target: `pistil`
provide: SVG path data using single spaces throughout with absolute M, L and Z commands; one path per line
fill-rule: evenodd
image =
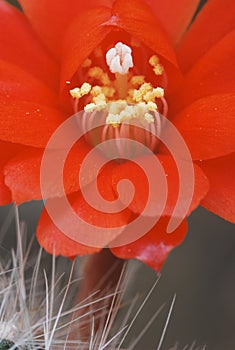
M 116 81 L 115 83 L 117 90 L 119 99 L 125 99 L 127 95 L 128 91 L 128 77 L 129 69 L 133 67 L 132 51 L 130 47 L 120 42 L 118 42 L 114 47 L 107 51 L 106 56 L 106 62 L 109 67 L 111 72 L 115 74 Z

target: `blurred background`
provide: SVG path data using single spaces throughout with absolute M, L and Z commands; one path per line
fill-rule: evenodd
M 199 207 L 189 218 L 189 232 L 183 244 L 172 252 L 163 267 L 160 279 L 154 290 L 133 326 L 127 339 L 127 344 L 132 343 L 157 311 L 165 303 L 164 309 L 145 333 L 134 349 L 139 350 L 156 350 L 161 336 L 173 296 L 176 294 L 176 300 L 164 341 L 161 349 L 167 350 L 172 349 L 182 350 L 186 349 L 190 350 L 203 349 L 204 344 L 208 350 L 233 350 L 235 346 L 235 303 L 234 299 L 235 291 L 235 225 L 230 224 Z M 125 283 L 127 290 L 126 300 L 131 302 L 137 294 L 138 300 L 135 312 L 137 311 L 145 297 L 157 279 L 156 274 L 149 268 L 136 261 L 132 261 L 135 271 Z M 16 243 L 14 215 L 14 208 L 10 205 L 0 208 L 1 235 L 6 237 L 1 237 L 0 253 L 9 252 Z M 19 212 L 20 220 L 24 222 L 30 237 L 35 234 L 36 224 L 42 208 L 42 202 L 32 202 L 19 206 Z M 69 265 L 68 261 L 64 258 L 64 266 Z
M 202 348 L 206 343 L 206 350 L 235 350 L 235 253 L 235 226 L 229 223 L 199 207 L 189 218 L 189 232 L 183 244 L 171 253 L 162 270 L 161 277 L 151 296 L 143 309 L 140 316 L 134 325 L 128 339 L 135 339 L 151 318 L 165 302 L 165 308 L 146 332 L 135 349 L 140 350 L 157 350 L 162 331 L 173 296 L 176 294 L 176 300 L 165 338 L 161 349 L 174 349 L 177 343 L 177 349 L 191 349 Z M 137 271 L 131 279 L 128 290 L 128 298 L 138 294 L 140 302 L 153 285 L 157 278 L 155 273 L 138 262 L 132 262 L 137 266 Z M 25 222 L 30 235 L 34 235 L 36 226 L 42 207 L 42 202 L 32 202 L 21 206 L 19 210 L 21 220 Z M 8 232 L 15 231 L 14 224 L 10 224 L 13 211 L 12 206 L 0 207 L 0 226 L 3 232 L 7 233 L 7 240 L 2 243 L 0 251 L 8 250 L 15 244 L 15 236 Z M 16 0 L 11 2 L 16 4 Z

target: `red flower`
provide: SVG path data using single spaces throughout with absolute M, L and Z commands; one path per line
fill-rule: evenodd
M 0 91 L 1 107 L 0 122 L 1 155 L 0 168 L 0 198 L 2 205 L 14 201 L 18 203 L 35 199 L 41 199 L 40 170 L 44 150 L 51 136 L 57 129 L 75 110 L 88 109 L 96 110 L 97 105 L 119 99 L 146 105 L 152 110 L 165 114 L 178 130 L 187 144 L 193 160 L 195 183 L 192 201 L 187 215 L 200 204 L 231 222 L 235 222 L 234 161 L 235 140 L 234 75 L 234 1 L 227 0 L 223 4 L 218 0 L 212 0 L 206 4 L 190 28 L 186 31 L 199 1 L 178 1 L 176 6 L 175 1 L 108 0 L 86 1 L 71 0 L 69 4 L 64 0 L 20 0 L 24 13 L 22 13 L 0 0 L 0 59 L 1 80 Z M 176 204 L 180 185 L 176 164 L 169 152 L 159 140 L 150 141 L 148 134 L 130 130 L 127 136 L 146 144 L 155 154 L 143 156 L 135 155 L 133 161 L 119 162 L 111 161 L 98 173 L 98 188 L 107 201 L 117 200 L 117 185 L 120 179 L 129 178 L 135 186 L 135 196 L 127 208 L 111 215 L 92 208 L 82 196 L 77 179 L 84 158 L 93 146 L 83 137 L 72 149 L 64 167 L 64 187 L 74 211 L 83 219 L 93 225 L 108 228 L 128 226 L 143 210 L 149 195 L 148 183 L 145 174 L 134 162 L 139 159 L 149 168 L 158 159 L 164 168 L 169 193 L 162 217 L 150 231 L 134 242 L 111 249 L 114 254 L 123 258 L 137 258 L 158 270 L 171 249 L 182 241 L 187 231 L 186 219 L 171 235 L 166 234 L 166 229 Z M 76 242 L 61 232 L 44 209 L 38 225 L 37 234 L 40 244 L 49 252 L 71 257 L 96 252 L 101 248 L 87 246 Z M 55 183 L 48 181 L 45 189 L 49 205 L 62 195 Z M 84 181 L 86 194 L 92 191 L 96 175 L 91 166 Z M 156 119 L 149 121 L 161 140 L 162 123 Z M 114 120 L 111 114 L 109 128 L 120 131 L 122 120 Z M 151 202 L 150 218 L 158 214 L 158 200 Z M 64 211 L 58 214 L 69 230 L 72 225 Z M 119 41 L 126 45 L 122 52 L 115 46 Z M 111 47 L 113 51 L 107 59 L 110 69 L 105 61 L 105 55 Z M 103 154 L 94 156 L 93 162 L 106 158 Z M 145 118 L 154 118 L 155 113 L 145 113 Z M 50 150 L 52 158 L 58 156 L 58 151 Z M 181 198 L 182 209 L 189 198 Z M 98 142 L 103 139 L 97 130 Z M 111 240 L 107 229 L 107 244 Z M 85 82 L 84 91 L 78 90 Z

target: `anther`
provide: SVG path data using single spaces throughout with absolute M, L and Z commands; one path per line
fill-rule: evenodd
M 162 75 L 164 71 L 164 70 L 163 66 L 159 63 L 159 59 L 156 55 L 152 55 L 154 56 L 151 56 L 149 60 L 149 64 L 153 67 L 153 72 L 154 70 L 155 75 Z

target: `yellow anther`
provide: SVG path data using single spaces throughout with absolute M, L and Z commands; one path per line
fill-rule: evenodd
M 149 64 L 154 67 L 158 64 L 159 64 L 159 59 L 157 55 L 152 55 L 154 56 L 151 56 L 149 60 Z
M 106 124 L 111 125 L 114 127 L 118 127 L 119 126 L 121 122 L 120 117 L 120 115 L 118 114 L 109 113 L 106 119 Z
M 154 116 L 148 112 L 149 109 L 147 104 L 143 102 L 142 102 L 137 105 L 130 106 L 125 104 L 122 104 L 118 106 L 118 102 L 115 107 L 113 103 L 111 106 L 108 106 L 109 110 L 108 116 L 106 119 L 106 124 L 113 125 L 111 126 L 116 127 L 118 126 L 122 123 L 132 121 L 130 120 L 134 119 L 138 120 L 141 123 L 145 122 L 152 123 L 154 122 Z
M 99 111 L 105 108 L 106 108 L 107 105 L 105 101 L 101 100 L 97 102 L 99 103 L 96 104 L 96 110 Z
M 136 108 L 138 107 L 134 106 L 129 106 L 127 105 L 124 110 L 120 113 L 121 119 L 123 121 L 128 121 L 130 120 L 136 116 Z
M 96 85 L 97 86 L 93 86 L 91 92 L 92 96 L 97 96 L 101 94 L 102 92 L 102 88 L 100 86 Z
M 84 82 L 80 89 L 81 95 L 83 96 L 87 94 L 91 91 L 92 86 L 88 83 L 85 82 L 85 84 Z
M 127 101 L 125 100 L 118 100 L 110 104 L 109 108 L 109 112 L 112 114 L 119 114 L 127 105 Z
M 162 65 L 160 64 L 158 64 L 158 65 L 154 67 L 153 72 L 154 70 L 155 75 L 162 75 L 164 71 L 164 69 Z
M 157 109 L 158 108 L 156 103 L 152 102 L 148 102 L 147 105 L 148 110 L 152 111 L 156 111 Z
M 143 98 L 145 102 L 154 102 L 156 98 L 160 98 L 164 96 L 164 89 L 157 87 L 159 88 L 155 88 L 145 94 Z
M 94 103 L 89 103 L 91 104 L 87 104 L 84 108 L 84 110 L 88 113 L 90 113 L 94 111 L 95 109 L 96 111 L 96 104 Z
M 130 81 L 131 84 L 137 87 L 140 86 L 145 83 L 145 77 L 140 75 L 136 76 L 133 76 Z
M 115 93 L 115 89 L 111 87 L 105 86 L 103 88 L 102 86 L 102 91 L 106 97 L 111 98 L 113 97 Z
M 93 100 L 94 103 L 97 104 L 102 102 L 106 102 L 106 98 L 104 94 L 102 93 L 99 95 L 94 97 Z
M 81 66 L 82 68 L 86 68 L 90 67 L 92 63 L 91 59 L 87 58 L 82 64 Z
M 139 89 L 139 90 L 142 94 L 144 96 L 147 92 L 152 91 L 153 88 L 151 84 L 149 83 L 145 83 L 141 85 Z
M 153 93 L 155 94 L 155 98 L 159 98 L 164 97 L 164 89 L 159 87 L 153 89 Z
M 70 91 L 70 95 L 74 98 L 79 99 L 83 96 L 87 94 L 91 91 L 91 85 L 88 83 L 82 83 L 84 84 L 80 87 L 82 88 L 75 88 L 71 90 Z
M 109 77 L 107 73 L 104 73 L 100 78 L 101 83 L 104 85 L 110 85 L 111 82 L 110 81 Z
M 72 97 L 77 99 L 81 98 L 80 88 L 79 90 L 79 88 L 75 88 L 71 90 L 70 89 L 70 94 Z
M 138 103 L 139 101 L 140 103 L 143 99 L 143 95 L 140 90 L 134 90 L 133 93 L 133 100 Z
M 108 74 L 104 72 L 102 68 L 100 67 L 93 67 L 89 69 L 88 74 L 88 75 L 90 78 L 94 78 L 98 80 L 104 85 L 108 85 L 110 84 L 110 80 Z
M 144 118 L 148 123 L 153 123 L 154 121 L 154 117 L 149 113 L 145 113 Z
M 153 91 L 154 90 L 147 92 L 144 96 L 144 98 L 143 96 L 144 101 L 149 102 L 153 102 L 155 99 L 155 95 Z
M 88 113 L 94 112 L 95 111 L 99 111 L 105 108 L 106 108 L 107 105 L 105 100 L 101 99 L 99 100 L 95 100 L 97 101 L 87 104 L 84 108 L 84 110 Z
M 103 72 L 102 68 L 96 66 L 91 68 L 90 68 L 88 72 L 88 76 L 90 77 L 99 79 L 99 78 L 103 73 Z
M 150 65 L 153 66 L 153 70 L 156 76 L 157 75 L 162 75 L 164 71 L 164 70 L 163 66 L 159 63 L 159 58 L 155 55 L 154 55 L 150 57 L 149 62 Z

